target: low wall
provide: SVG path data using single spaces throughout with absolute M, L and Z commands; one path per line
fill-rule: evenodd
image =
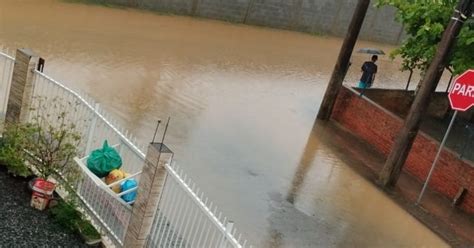
M 399 116 L 404 117 L 408 114 L 410 108 L 415 96 L 413 91 L 409 91 L 393 89 L 378 89 L 372 88 L 365 90 L 364 95 L 366 96 L 386 109 Z M 448 98 L 447 93 L 443 92 L 436 92 L 432 94 L 432 95 L 429 107 L 426 113 L 432 117 L 439 118 L 444 118 L 450 110 L 450 106 Z
M 332 117 L 337 122 L 374 147 L 386 156 L 389 154 L 395 138 L 402 126 L 403 120 L 374 102 L 364 97 L 360 97 L 355 90 L 343 87 L 338 96 Z M 448 149 L 443 149 L 440 159 L 429 184 L 430 188 L 453 200 L 461 187 L 467 188 L 467 193 L 459 208 L 469 213 L 474 214 L 474 164 L 468 161 L 460 159 L 455 153 Z M 440 143 L 419 131 L 405 165 L 404 170 L 421 181 L 425 180 Z
M 314 33 L 329 34 L 339 36 L 344 36 L 351 20 L 357 1 L 351 0 L 102 0 L 108 3 L 172 13 L 182 15 L 189 15 L 253 25 L 258 25 Z M 360 35 L 362 39 L 391 43 L 399 43 L 404 35 L 402 26 L 394 20 L 395 14 L 395 9 L 391 7 L 374 8 L 372 5 L 369 9 Z

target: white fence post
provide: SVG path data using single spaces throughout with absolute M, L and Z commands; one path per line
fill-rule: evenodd
M 85 155 L 88 155 L 91 151 L 92 141 L 93 141 L 95 129 L 97 124 L 98 116 L 98 112 L 100 108 L 100 104 L 98 103 L 96 103 L 94 109 L 94 114 L 91 123 L 91 127 L 89 128 L 89 132 L 87 138 L 87 142 L 85 151 Z
M 132 209 L 132 213 L 125 238 L 124 247 L 133 248 L 145 247 L 146 241 L 150 232 L 156 210 L 158 207 L 167 172 L 165 166 L 173 157 L 173 153 L 164 144 L 158 143 L 151 143 L 149 146 L 139 184 L 137 192 L 137 198 Z

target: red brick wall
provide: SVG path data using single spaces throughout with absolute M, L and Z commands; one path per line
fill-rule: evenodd
M 393 144 L 394 139 L 403 123 L 403 120 L 363 96 L 362 98 L 353 90 L 343 86 L 337 99 L 332 118 L 340 124 L 351 131 L 356 135 L 363 139 L 387 156 Z M 444 149 L 441 154 L 440 159 L 432 176 L 429 186 L 433 189 L 451 199 L 453 199 L 461 187 L 467 188 L 467 193 L 463 202 L 460 207 L 467 212 L 474 213 L 474 166 L 472 163 L 459 159 L 457 155 L 448 149 Z M 404 170 L 419 179 L 424 181 L 427 175 L 440 143 L 434 140 L 424 133 L 420 132 L 416 138 L 404 168 Z

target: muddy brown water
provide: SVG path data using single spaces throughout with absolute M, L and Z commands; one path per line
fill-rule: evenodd
M 184 17 L 159 15 L 143 11 L 66 3 L 49 0 L 0 0 L 0 45 L 4 49 L 30 47 L 46 59 L 46 73 L 74 88 L 84 90 L 97 99 L 128 129 L 144 142 L 151 141 L 156 119 L 172 118 L 166 141 L 175 153 L 176 161 L 223 211 L 250 242 L 257 247 L 446 247 L 444 242 L 356 173 L 327 144 L 327 138 L 315 132 L 309 135 L 341 43 L 339 38 L 313 36 L 305 34 Z M 376 85 L 397 88 L 404 86 L 407 74 L 397 72 L 398 64 L 382 56 Z M 358 78 L 360 64 L 369 56 L 355 53 L 346 84 L 354 85 Z M 361 41 L 356 47 L 377 47 L 389 51 L 393 47 Z

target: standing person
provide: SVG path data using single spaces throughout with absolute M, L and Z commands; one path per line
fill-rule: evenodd
M 370 88 L 375 78 L 375 76 L 377 72 L 377 66 L 375 63 L 378 59 L 378 55 L 373 55 L 371 59 L 371 61 L 367 61 L 362 65 L 361 69 L 363 73 L 361 79 L 360 79 L 358 87 L 363 89 Z

